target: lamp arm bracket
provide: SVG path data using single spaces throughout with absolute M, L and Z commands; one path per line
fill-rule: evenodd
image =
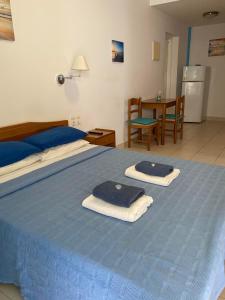
M 76 77 L 81 77 L 81 75 L 80 74 L 76 75 L 73 75 L 65 76 L 62 74 L 61 74 L 57 76 L 57 81 L 60 85 L 64 84 L 66 79 L 72 79 Z

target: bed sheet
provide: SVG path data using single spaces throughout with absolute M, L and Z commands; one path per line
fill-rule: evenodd
M 15 171 L 5 175 L 0 176 L 0 184 L 6 182 L 24 175 L 29 173 L 47 166 L 67 158 L 81 153 L 88 150 L 93 148 L 97 146 L 95 145 L 89 144 L 85 146 L 75 150 L 63 155 L 59 156 L 55 158 L 43 161 L 37 161 L 37 162 L 33 164 Z

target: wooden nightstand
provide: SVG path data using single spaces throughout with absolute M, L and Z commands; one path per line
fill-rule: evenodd
M 96 128 L 92 130 L 94 130 L 102 132 L 102 134 L 100 135 L 88 133 L 89 134 L 85 137 L 85 141 L 86 140 L 92 144 L 99 145 L 103 146 L 116 147 L 115 132 L 116 131 L 112 130 Z

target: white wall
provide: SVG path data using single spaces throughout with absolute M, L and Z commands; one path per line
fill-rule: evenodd
M 191 57 L 190 62 L 192 65 L 196 64 L 200 64 L 205 65 L 210 67 L 210 81 L 208 103 L 207 116 L 210 117 L 221 118 L 225 118 L 225 56 L 213 57 L 208 57 L 209 40 L 214 39 L 221 38 L 225 38 L 225 23 L 221 24 L 206 26 L 193 27 L 192 41 L 191 48 Z
M 165 32 L 181 36 L 181 47 L 180 66 L 184 62 L 186 37 L 186 27 L 155 9 L 149 7 L 149 0 L 69 0 L 65 1 L 55 0 L 42 1 L 30 0 L 12 1 L 12 8 L 16 41 L 10 42 L 1 40 L 0 71 L 1 76 L 0 85 L 1 95 L 0 126 L 31 120 L 51 120 L 67 118 L 71 115 L 80 115 L 83 130 L 95 127 L 115 128 L 117 132 L 117 142 L 121 143 L 125 139 L 124 134 L 126 115 L 127 98 L 133 96 L 155 96 L 158 90 L 163 88 L 163 80 L 165 41 Z M 56 74 L 61 73 L 68 74 L 74 56 L 80 54 L 85 55 L 91 71 L 83 73 L 82 77 L 69 81 L 63 86 L 58 86 L 55 81 Z M 125 41 L 125 64 L 120 64 L 111 62 L 111 39 Z M 151 62 L 151 43 L 154 39 L 161 42 L 161 62 Z
M 61 36 L 59 29 L 60 25 L 59 16 L 59 7 L 56 1 L 51 1 L 21 0 L 19 1 L 11 1 L 16 41 L 12 42 L 0 40 L 0 126 L 26 121 L 35 120 L 52 120 L 65 118 L 68 113 L 68 108 L 67 101 L 63 91 L 58 88 L 55 82 L 55 75 L 64 68 L 64 63 L 61 42 Z

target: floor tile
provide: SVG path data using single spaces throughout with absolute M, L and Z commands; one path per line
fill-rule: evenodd
M 225 168 L 225 159 L 222 159 L 218 158 L 215 162 L 216 165 L 224 166 Z
M 1 292 L 0 290 L 0 300 L 11 300 L 11 299 L 7 297 L 2 293 Z
M 225 150 L 222 150 L 224 151 L 220 154 L 219 158 L 221 159 L 225 159 Z
M 202 153 L 198 153 L 192 157 L 192 160 L 195 161 L 211 164 L 215 163 L 215 162 L 217 158 L 217 156 L 209 154 Z
M 22 300 L 22 297 L 21 297 L 19 289 L 16 286 L 12 285 L 4 284 L 0 284 L 0 292 L 2 293 L 6 296 L 13 300 Z
M 225 149 L 217 158 L 215 163 L 222 166 L 225 166 Z
M 221 293 L 220 298 L 220 299 L 224 300 L 225 298 L 225 288 L 224 291 Z
M 216 145 L 220 145 L 225 146 L 225 137 L 221 138 L 222 137 L 216 137 L 212 139 L 211 142 Z
M 171 156 L 179 158 L 179 159 L 192 160 L 192 158 L 193 158 L 195 154 L 190 152 L 183 152 L 177 151 L 179 152 L 174 152 Z

